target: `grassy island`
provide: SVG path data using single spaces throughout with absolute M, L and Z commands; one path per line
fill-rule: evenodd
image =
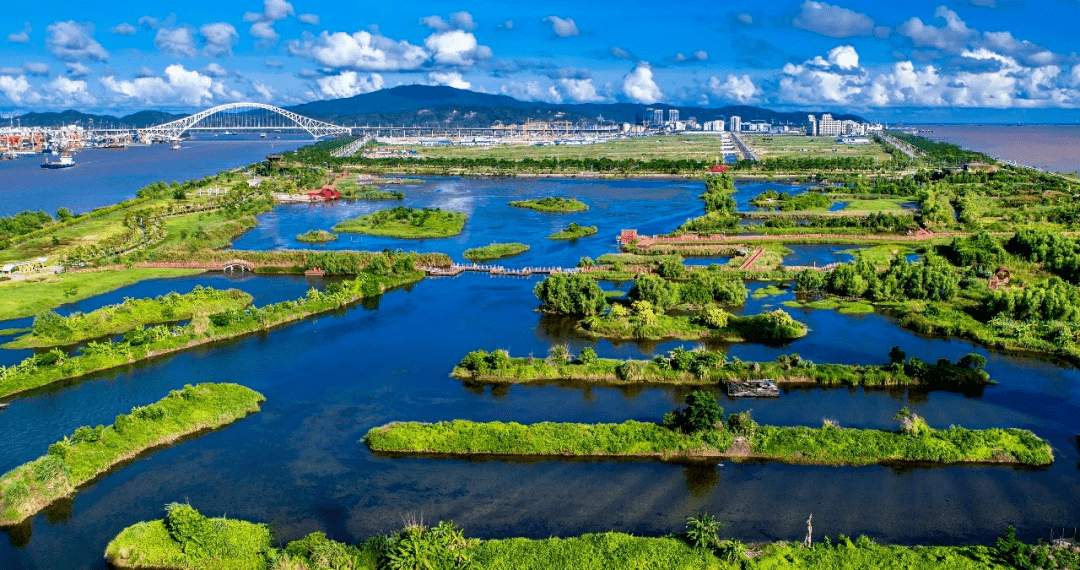
M 636 301 L 630 310 L 621 305 L 613 305 L 608 312 L 586 318 L 578 324 L 581 330 L 595 337 L 622 339 L 658 339 L 674 338 L 691 340 L 705 338 L 721 339 L 733 342 L 753 340 L 786 340 L 804 337 L 809 330 L 806 325 L 793 319 L 789 314 L 780 309 L 751 316 L 733 316 L 714 306 L 705 307 L 696 316 L 669 315 L 659 312 L 647 301 Z
M 2 347 L 10 349 L 45 347 L 76 344 L 83 341 L 122 333 L 148 325 L 189 319 L 193 317 L 210 315 L 233 309 L 241 309 L 251 303 L 252 297 L 243 291 L 232 289 L 222 291 L 207 287 L 197 286 L 189 293 L 181 295 L 174 292 L 154 298 L 140 299 L 127 299 L 122 303 L 105 307 L 86 314 L 77 313 L 64 317 L 50 311 L 38 315 L 35 319 L 31 333 L 18 338 Z
M 1011 429 L 970 430 L 954 426 L 944 430 L 931 428 L 922 423 L 918 431 L 908 432 L 842 428 L 827 424 L 820 428 L 759 426 L 712 428 L 690 433 L 653 423 L 630 421 L 619 424 L 540 423 L 529 425 L 515 423 L 456 421 L 434 423 L 400 422 L 374 428 L 363 439 L 372 450 L 384 452 L 459 455 L 652 457 L 666 460 L 691 458 L 766 459 L 792 463 L 830 465 L 863 465 L 894 462 L 969 463 L 1047 465 L 1053 462 L 1051 447 L 1027 430 Z M 747 417 L 742 422 L 753 422 Z
M 399 191 L 387 191 L 377 190 L 376 185 L 359 187 L 354 191 L 342 191 L 342 197 L 347 199 L 368 200 L 402 200 L 405 196 L 403 192 Z
M 594 236 L 598 230 L 597 226 L 581 226 L 573 222 L 568 225 L 567 229 L 549 235 L 546 239 L 559 240 L 574 240 L 583 237 Z
M 511 201 L 509 205 L 515 207 L 529 209 L 540 212 L 551 213 L 561 213 L 587 211 L 590 208 L 586 204 L 574 198 L 550 197 L 534 200 Z
M 486 246 L 466 250 L 463 255 L 466 259 L 476 262 L 484 262 L 518 255 L 529 250 L 530 246 L 520 243 L 504 243 L 500 244 L 493 244 Z
M 337 234 L 323 230 L 312 230 L 303 234 L 297 235 L 296 240 L 302 243 L 322 244 L 338 240 L 338 235 Z
M 151 448 L 172 443 L 184 436 L 229 424 L 259 410 L 264 397 L 253 390 L 234 384 L 199 384 L 174 391 L 157 403 L 133 409 L 130 415 L 120 414 L 112 426 L 80 427 L 71 436 L 50 446 L 46 455 L 12 470 L 0 477 L 0 526 L 15 525 L 43 509 L 56 499 L 73 494 L 78 488 L 122 462 L 130 459 Z
M 955 364 L 946 361 L 930 364 L 915 358 L 904 360 L 904 354 L 895 348 L 890 356 L 895 361 L 884 365 L 861 365 L 819 364 L 803 359 L 797 354 L 783 355 L 771 362 L 729 361 L 723 352 L 696 349 L 687 351 L 679 347 L 664 356 L 657 356 L 650 360 L 627 360 L 598 358 L 594 349 L 587 347 L 575 358 L 565 345 L 555 345 L 548 358 L 512 357 L 505 351 L 475 351 L 468 353 L 450 374 L 455 378 L 482 382 L 519 384 L 557 380 L 568 380 L 600 384 L 622 385 L 631 384 L 708 385 L 750 379 L 771 379 L 783 384 L 849 385 L 878 386 L 915 385 L 934 387 L 952 387 L 993 383 L 982 368 L 986 361 L 978 354 L 969 354 Z
M 463 213 L 444 211 L 438 208 L 413 209 L 400 206 L 389 210 L 382 210 L 338 223 L 332 228 L 335 232 L 368 234 L 387 237 L 415 239 L 450 237 L 462 233 L 467 216 Z
M 1070 545 L 1030 545 L 1017 540 L 1012 526 L 993 546 L 902 546 L 880 545 L 867 536 L 826 538 L 807 547 L 790 542 L 747 545 L 734 538 L 720 539 L 723 522 L 704 512 L 687 518 L 685 531 L 662 537 L 641 537 L 615 531 L 560 538 L 533 539 L 521 538 L 489 539 L 466 538 L 464 530 L 444 521 L 430 528 L 416 522 L 395 533 L 375 536 L 355 546 L 328 539 L 322 532 L 316 532 L 278 548 L 267 525 L 238 520 L 205 517 L 189 505 L 168 504 L 165 519 L 138 523 L 121 531 L 107 546 L 104 556 L 113 567 L 170 570 L 244 570 L 285 569 L 328 570 L 332 568 L 355 570 L 382 570 L 398 568 L 472 568 L 476 570 L 607 570 L 618 568 L 681 570 L 738 570 L 748 568 L 767 570 L 834 570 L 838 568 L 903 568 L 909 570 L 1008 570 L 1036 560 L 1053 559 L 1057 564 L 1045 568 L 1075 568 L 1078 557 Z
M 312 288 L 304 298 L 258 307 L 236 308 L 206 317 L 198 317 L 186 326 L 178 327 L 159 326 L 130 330 L 120 342 L 91 342 L 82 348 L 78 356 L 70 356 L 58 350 L 42 355 L 35 355 L 14 366 L 0 368 L 0 398 L 39 388 L 60 381 L 76 378 L 177 352 L 213 342 L 242 336 L 345 307 L 363 298 L 377 296 L 390 288 L 416 282 L 423 278 L 424 272 L 412 269 L 412 258 L 400 255 L 396 267 L 387 268 L 384 273 L 364 272 L 354 280 L 331 283 L 324 293 Z

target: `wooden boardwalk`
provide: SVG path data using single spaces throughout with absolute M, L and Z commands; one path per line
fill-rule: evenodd
M 423 270 L 430 276 L 456 276 L 466 272 L 472 272 L 487 273 L 492 276 L 518 276 L 549 275 L 558 273 L 569 274 L 580 273 L 580 268 L 543 267 L 506 268 L 502 266 L 473 264 L 453 264 L 448 267 L 420 266 L 419 269 Z

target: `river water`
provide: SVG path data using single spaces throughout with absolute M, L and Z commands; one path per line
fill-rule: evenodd
M 1072 125 L 921 125 L 916 127 L 924 137 L 958 145 L 964 148 L 984 153 L 1000 160 L 1007 160 L 1051 171 L 1070 173 L 1080 171 L 1080 126 Z
M 1080 524 L 1080 458 L 1075 437 L 1080 409 L 1080 379 L 1075 369 L 1037 358 L 988 352 L 965 341 L 922 337 L 898 327 L 892 318 L 879 314 L 846 316 L 833 311 L 788 309 L 812 331 L 791 343 L 715 345 L 744 360 L 763 360 L 794 351 L 816 362 L 883 363 L 894 344 L 922 360 L 956 359 L 972 350 L 988 356 L 987 370 L 999 384 L 970 392 L 806 388 L 787 390 L 777 399 L 720 401 L 730 413 L 750 409 L 762 423 L 818 426 L 825 417 L 848 427 L 892 428 L 895 410 L 907 404 L 934 426 L 1031 428 L 1054 446 L 1056 462 L 1046 470 L 1003 467 L 815 467 L 771 463 L 452 459 L 376 456 L 359 441 L 369 428 L 394 420 L 604 421 L 655 420 L 684 400 L 687 389 L 654 387 L 604 388 L 565 384 L 495 387 L 464 383 L 447 376 L 454 364 L 470 350 L 504 348 L 516 355 L 545 355 L 553 344 L 567 342 L 575 352 L 592 345 L 602 357 L 642 357 L 695 343 L 592 341 L 574 334 L 571 321 L 539 315 L 531 290 L 539 279 L 465 276 L 428 279 L 341 312 L 187 352 L 14 399 L 0 417 L 0 472 L 44 454 L 48 445 L 82 425 L 110 424 L 115 415 L 156 400 L 189 382 L 239 382 L 267 396 L 263 411 L 225 428 L 146 455 L 87 486 L 71 501 L 61 502 L 0 539 L 0 568 L 105 568 L 102 553 L 111 537 L 133 522 L 161 518 L 165 503 L 187 501 L 205 513 L 270 523 L 280 543 L 317 530 L 349 543 L 397 529 L 410 513 L 431 522 L 453 518 L 471 537 L 566 536 L 613 529 L 654 536 L 681 530 L 686 517 L 706 511 L 729 523 L 723 534 L 749 541 L 802 539 L 807 514 L 814 513 L 816 536 L 865 533 L 887 543 L 989 543 L 1011 523 L 1029 540 Z M 471 213 L 464 237 L 413 242 L 369 237 L 352 247 L 446 251 L 459 261 L 461 250 L 495 240 L 527 242 L 534 250 L 505 264 L 563 264 L 612 251 L 615 231 L 635 227 L 647 233 L 668 231 L 700 210 L 700 185 L 678 181 L 569 181 L 440 179 L 404 189 L 411 205 L 443 205 Z M 323 287 L 322 279 L 207 275 L 141 283 L 61 310 L 87 310 L 122 299 L 189 290 L 197 283 L 236 287 L 254 294 L 259 304 L 300 296 L 308 286 Z M 260 218 L 263 225 L 238 240 L 237 248 L 299 247 L 295 235 L 388 203 L 280 207 Z M 577 196 L 593 208 L 582 214 L 547 215 L 505 207 L 506 199 L 549 194 Z M 550 244 L 542 237 L 570 221 L 600 226 L 600 235 L 570 244 Z M 771 310 L 792 297 L 788 294 L 747 301 L 746 313 Z M 827 246 L 803 253 L 819 263 L 847 248 Z

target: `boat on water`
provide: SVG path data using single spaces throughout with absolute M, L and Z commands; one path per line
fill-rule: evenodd
M 260 138 L 266 138 L 267 136 L 268 135 L 264 132 L 262 133 L 260 133 Z
M 174 151 L 183 149 L 182 148 L 182 146 L 178 143 L 171 146 L 171 150 L 175 150 Z
M 0 154 L 0 160 L 13 160 L 19 157 L 15 152 L 8 151 Z
M 0 410 L 3 410 L 8 409 L 9 405 L 10 404 L 4 403 L 0 403 Z
M 54 162 L 47 157 L 45 162 L 40 165 L 44 169 L 61 169 L 75 166 L 72 155 L 68 153 L 64 153 L 60 155 L 59 160 Z

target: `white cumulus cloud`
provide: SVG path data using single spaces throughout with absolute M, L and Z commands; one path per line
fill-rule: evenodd
M 190 106 L 201 106 L 214 100 L 215 83 L 211 77 L 203 75 L 195 70 L 186 70 L 181 64 L 174 64 L 165 68 L 165 77 L 143 77 L 128 81 L 118 81 L 112 76 L 102 77 L 100 82 L 107 90 L 126 99 L 135 99 L 144 104 L 174 104 L 178 101 Z M 217 92 L 226 93 L 218 87 Z
M 204 38 L 205 44 L 204 53 L 212 57 L 231 55 L 232 49 L 238 41 L 239 35 L 234 26 L 228 23 L 221 22 L 219 23 L 209 23 L 204 25 L 199 28 L 200 35 Z
M 291 3 L 284 0 L 264 0 L 264 7 L 263 12 L 248 12 L 244 14 L 243 21 L 253 24 L 249 29 L 249 33 L 260 40 L 260 45 L 265 46 L 275 45 L 280 36 L 272 26 L 278 21 L 295 15 L 295 11 Z
M 320 94 L 326 98 L 345 98 L 382 89 L 385 84 L 383 77 L 377 73 L 373 73 L 365 77 L 354 71 L 344 71 L 339 74 L 320 78 L 316 81 Z
M 460 72 L 452 71 L 433 71 L 428 74 L 428 78 L 430 82 L 436 85 L 442 85 L 452 87 L 459 89 L 471 89 L 471 83 L 465 80 Z
M 46 45 L 51 53 L 59 59 L 66 61 L 87 60 L 106 61 L 109 53 L 93 38 L 94 28 L 93 24 L 70 21 L 59 21 L 48 26 Z
M 657 103 L 664 95 L 654 80 L 652 71 L 647 63 L 641 62 L 635 68 L 623 78 L 622 92 L 632 102 L 643 104 Z
M 15 77 L 7 75 L 0 75 L 0 92 L 12 103 L 16 105 L 29 104 L 33 104 L 41 101 L 41 96 L 35 91 L 31 87 L 25 76 L 22 75 Z
M 572 37 L 580 35 L 576 24 L 572 18 L 563 18 L 553 15 L 544 18 L 543 21 L 551 25 L 553 33 L 559 37 Z
M 135 35 L 137 32 L 137 28 L 134 26 L 126 22 L 123 22 L 109 29 L 109 32 L 116 35 Z
M 50 67 L 48 64 L 40 62 L 25 62 L 23 68 L 27 75 L 36 76 L 47 76 L 50 72 Z
M 297 15 L 298 20 L 302 23 L 309 25 L 319 25 L 320 21 L 320 17 L 316 14 L 308 13 Z
M 290 54 L 308 57 L 323 66 L 338 69 L 352 69 L 362 71 L 392 71 L 419 69 L 429 58 L 429 54 L 421 47 L 410 44 L 406 41 L 398 41 L 365 31 L 360 31 L 353 34 L 338 32 L 331 34 L 325 31 L 321 35 L 313 40 L 292 43 L 289 48 Z
M 935 12 L 935 18 L 944 19 L 946 23 L 945 27 L 940 27 L 924 24 L 920 18 L 914 17 L 900 25 L 896 30 L 899 34 L 910 38 L 916 47 L 928 47 L 938 49 L 951 54 L 957 54 L 964 50 L 968 42 L 977 32 L 967 27 L 966 23 L 961 20 L 957 13 L 941 5 Z
M 493 54 L 491 49 L 486 46 L 479 45 L 474 35 L 471 33 L 455 29 L 435 33 L 424 40 L 424 44 L 436 64 L 468 67 L 480 60 L 490 58 Z
M 79 62 L 68 62 L 66 64 L 68 77 L 77 78 L 85 77 L 92 74 L 92 70 L 87 66 Z
M 154 45 L 164 54 L 173 56 L 194 57 L 197 52 L 195 41 L 195 32 L 190 28 L 185 27 L 175 28 L 163 28 L 158 30 L 154 40 Z
M 591 78 L 561 78 L 556 81 L 559 91 L 565 100 L 577 103 L 603 102 L 607 99 L 598 93 L 596 87 L 593 83 Z
M 708 93 L 716 99 L 746 104 L 757 102 L 762 91 L 755 84 L 748 75 L 737 76 L 729 74 L 723 82 L 716 76 L 711 76 L 706 86 Z
M 810 0 L 806 0 L 801 6 L 801 13 L 794 18 L 792 23 L 795 27 L 832 37 L 844 37 L 868 35 L 872 34 L 874 30 L 874 21 L 866 15 L 846 8 Z
M 33 31 L 30 22 L 24 22 L 24 28 L 20 31 L 10 33 L 7 37 L 7 41 L 10 43 L 26 43 L 30 41 L 29 34 Z
M 64 76 L 59 76 L 42 86 L 46 91 L 45 99 L 51 104 L 64 106 L 87 105 L 96 103 L 96 98 L 91 95 L 87 90 L 88 85 L 86 81 L 70 79 Z

